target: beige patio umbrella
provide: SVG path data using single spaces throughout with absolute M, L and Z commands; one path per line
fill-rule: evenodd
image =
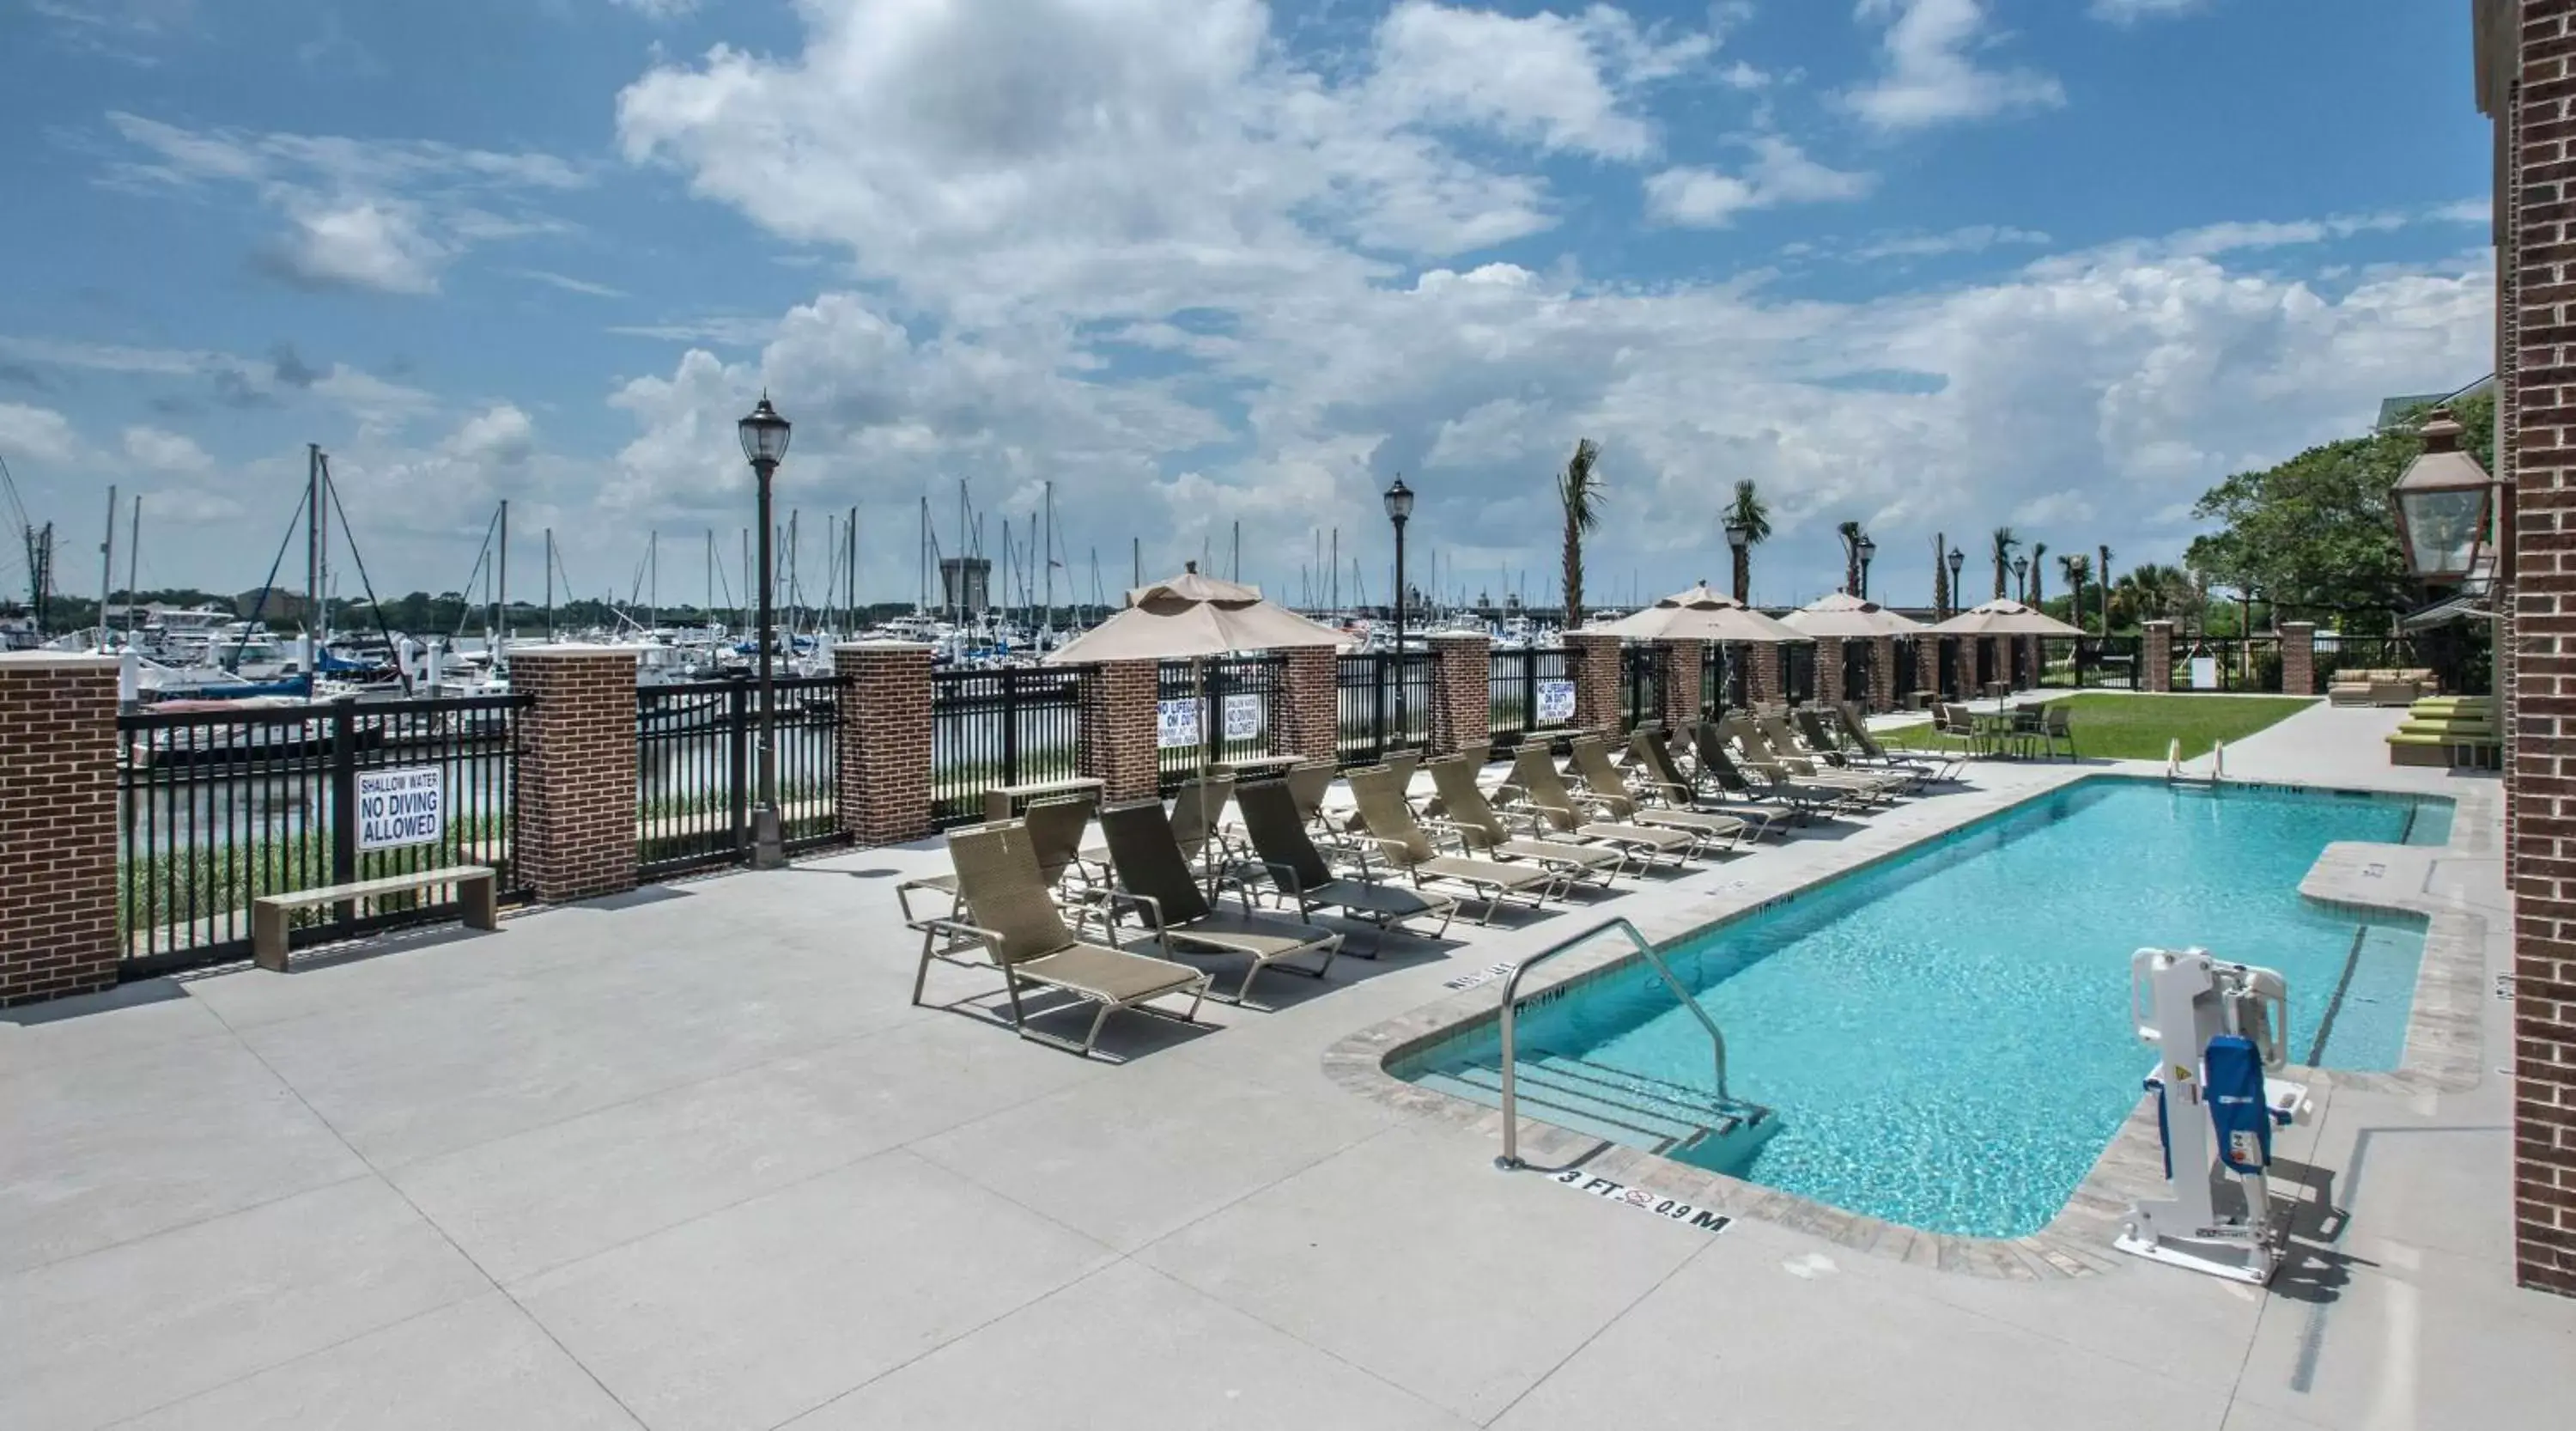
M 1639 640 L 1687 640 L 1779 644 L 1810 641 L 1811 637 L 1712 589 L 1704 581 L 1688 590 L 1662 599 L 1623 618 L 1588 630 Z
M 1807 636 L 1849 639 L 1868 639 L 1882 636 L 1905 637 L 1925 629 L 1922 624 L 1868 600 L 1842 591 L 1824 597 L 1781 618 L 1783 624 Z
M 1996 598 L 1925 629 L 1935 634 L 1974 637 L 2002 637 L 2031 636 L 2073 638 L 2086 634 L 2077 628 L 2011 599 Z

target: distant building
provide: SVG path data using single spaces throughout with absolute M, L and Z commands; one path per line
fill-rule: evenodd
M 279 588 L 264 590 L 255 588 L 233 597 L 233 607 L 238 617 L 247 620 L 257 613 L 259 619 L 272 625 L 300 623 L 304 619 L 306 604 L 304 594 Z
M 2383 433 L 2405 425 L 2404 420 L 2410 412 L 2449 400 L 2492 392 L 2495 380 L 2490 376 L 2456 392 L 2404 395 L 2382 398 L 2373 431 Z
M 969 615 L 980 615 L 990 608 L 989 590 L 992 564 L 989 559 L 977 557 L 953 557 L 940 559 L 943 605 L 947 609 L 961 609 Z

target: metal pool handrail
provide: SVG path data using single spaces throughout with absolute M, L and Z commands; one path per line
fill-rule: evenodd
M 1516 1077 L 1516 1021 L 1517 989 L 1523 975 L 1541 964 L 1614 929 L 1625 935 L 1683 1006 L 1691 1011 L 1712 1041 L 1717 1096 L 1721 1102 L 1729 1102 L 1725 1040 L 1715 1021 L 1681 984 L 1658 953 L 1627 918 L 1616 917 L 1554 943 L 1516 966 L 1503 985 L 1500 1009 L 1500 1089 L 1504 1152 L 1496 1160 L 1497 1169 L 1512 1171 L 1527 1167 L 1517 1154 Z

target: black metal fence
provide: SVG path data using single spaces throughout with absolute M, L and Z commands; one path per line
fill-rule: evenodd
M 1630 645 L 1622 648 L 1623 676 L 1623 713 L 1625 726 L 1631 729 L 1643 722 L 1658 719 L 1661 711 L 1662 693 L 1667 675 L 1666 648 L 1659 645 Z
M 639 873 L 651 877 L 746 861 L 751 851 L 750 813 L 756 794 L 759 691 L 748 679 L 641 686 L 637 691 L 637 828 Z M 830 842 L 839 835 L 837 808 L 838 729 L 844 685 L 838 677 L 773 677 L 771 730 L 783 844 L 791 851 Z
M 2174 644 L 2171 689 L 2176 692 L 2279 693 L 2283 687 L 2280 637 L 2268 635 L 2242 637 L 2203 637 L 2186 641 L 2178 638 Z
M 248 956 L 252 901 L 258 897 L 462 864 L 493 867 L 504 898 L 524 897 L 511 858 L 520 713 L 528 697 L 499 696 L 268 708 L 142 712 L 118 717 L 119 927 L 125 977 L 144 977 Z M 391 771 L 434 772 L 441 810 L 434 839 L 370 849 L 418 830 L 370 826 L 360 816 L 363 789 Z M 299 943 L 453 915 L 454 905 L 424 905 L 415 893 L 299 911 L 291 918 L 291 941 Z
M 2320 631 L 2314 637 L 2314 676 L 2319 694 L 2336 673 L 2343 671 L 2427 669 L 2435 664 L 2421 648 L 2415 638 L 2408 636 L 2358 636 Z
M 1169 738 L 1157 734 L 1158 787 L 1167 795 L 1200 772 L 1207 759 L 1219 763 L 1265 755 L 1271 752 L 1286 658 L 1280 652 L 1161 663 L 1158 672 L 1158 703 L 1196 702 L 1195 739 L 1186 739 L 1188 722 L 1175 726 Z M 1214 740 L 1212 757 L 1206 744 Z
M 1018 667 L 934 672 L 932 679 L 932 816 L 942 826 L 982 819 L 982 796 L 989 787 L 1074 778 L 1080 773 L 1083 695 L 1086 682 L 1095 678 L 1090 667 Z
M 1430 731 L 1432 695 L 1432 658 L 1429 652 L 1364 652 L 1338 657 L 1336 747 L 1341 766 L 1370 764 L 1380 760 L 1389 749 L 1426 747 Z
M 1562 648 L 1528 648 L 1497 650 L 1490 654 L 1489 699 L 1490 748 L 1506 749 L 1523 741 L 1534 731 L 1568 724 L 1573 701 L 1565 687 L 1571 680 Z
M 1812 642 L 1786 645 L 1781 648 L 1785 698 L 1792 704 L 1802 704 L 1815 701 L 1818 689 L 1817 648 Z

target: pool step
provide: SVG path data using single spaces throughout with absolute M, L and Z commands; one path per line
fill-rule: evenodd
M 1532 1116 L 1609 1141 L 1658 1153 L 1685 1153 L 1770 1120 L 1752 1105 L 1720 1100 L 1712 1093 L 1566 1055 L 1534 1051 L 1518 1060 L 1515 1097 Z M 1420 1083 L 1489 1106 L 1500 1106 L 1501 1073 L 1498 1061 L 1481 1060 L 1448 1066 L 1421 1076 Z

